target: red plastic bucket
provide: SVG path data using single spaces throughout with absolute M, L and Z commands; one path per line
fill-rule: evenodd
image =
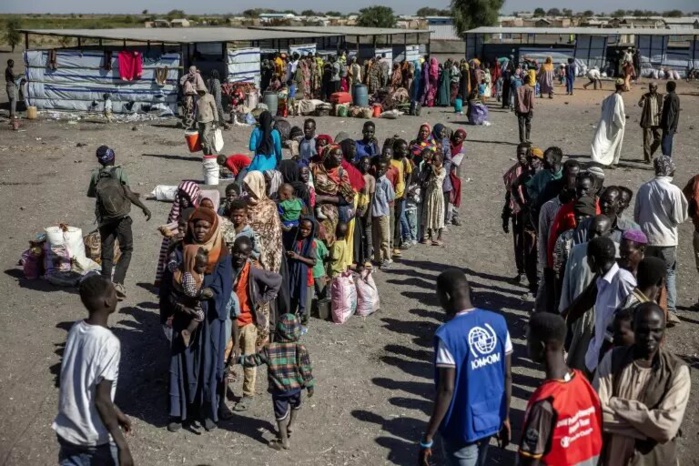
M 186 142 L 190 152 L 198 152 L 202 150 L 200 142 L 199 133 L 198 131 L 186 131 L 185 136 Z
M 380 105 L 374 105 L 373 110 L 373 116 L 374 118 L 378 118 L 381 116 L 382 112 L 382 106 Z

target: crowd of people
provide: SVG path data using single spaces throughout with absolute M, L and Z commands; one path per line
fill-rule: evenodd
M 225 396 L 229 383 L 243 376 L 242 396 L 232 409 L 246 412 L 255 401 L 257 366 L 266 365 L 278 432 L 270 447 L 288 450 L 304 392 L 315 393 L 311 357 L 299 338 L 311 330 L 310 310 L 328 301 L 328 284 L 348 271 L 386 270 L 405 250 L 420 245 L 444 246 L 443 231 L 460 226 L 461 168 L 465 155 L 466 131 L 422 124 L 411 142 L 393 135 L 380 144 L 373 121 L 365 122 L 361 136 L 318 134 L 315 121 L 307 118 L 291 140 L 292 158 L 282 158 L 281 137 L 270 112 L 263 112 L 249 139 L 253 156 L 219 156 L 219 163 L 233 178 L 222 201 L 206 196 L 196 182 L 182 181 L 166 223 L 156 274 L 161 322 L 170 345 L 168 429 L 173 432 L 192 422 L 209 431 L 231 415 Z M 585 167 L 555 146 L 544 150 L 531 146 L 525 116 L 523 141 L 517 146 L 517 163 L 504 174 L 505 204 L 502 213 L 502 230 L 513 235 L 516 282 L 529 288 L 522 300 L 534 304 L 527 331 L 527 346 L 531 360 L 544 366 L 546 378 L 528 402 L 518 452 L 519 464 L 628 464 L 666 465 L 677 463 L 676 440 L 691 390 L 688 366 L 664 347 L 665 328 L 678 325 L 676 283 L 678 226 L 691 216 L 695 224 L 694 247 L 699 252 L 699 174 L 683 190 L 672 183 L 676 165 L 668 153 L 652 160 L 656 176 L 634 192 L 627 186 L 605 186 L 605 172 L 595 164 Z M 136 204 L 150 220 L 150 212 L 133 193 L 113 150 L 103 145 L 96 151 L 100 167 L 91 178 L 88 196 L 95 197 L 102 244 L 103 275 L 84 278 L 79 295 L 90 316 L 71 328 L 62 365 L 59 413 L 54 423 L 64 464 L 86 455 L 106 463 L 133 464 L 124 434 L 132 424 L 113 402 L 120 356 L 119 340 L 106 328 L 109 316 L 127 295 L 124 284 L 133 245 L 129 207 Z M 437 278 L 437 295 L 447 317 L 435 334 L 435 407 L 420 443 L 420 464 L 430 465 L 435 436 L 440 433 L 445 460 L 452 464 L 485 465 L 490 439 L 497 436 L 502 447 L 510 442 L 511 355 L 512 344 L 504 316 L 472 305 L 470 285 L 463 271 L 449 268 Z M 529 75 L 524 86 L 514 89 L 517 114 L 524 113 L 520 96 L 526 86 L 534 94 Z M 112 278 L 113 243 L 118 238 L 123 255 Z M 654 95 L 645 95 L 640 105 L 651 105 L 650 114 L 663 114 Z

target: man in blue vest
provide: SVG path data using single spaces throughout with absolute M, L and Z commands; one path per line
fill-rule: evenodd
M 437 279 L 437 292 L 440 303 L 447 313 L 447 322 L 438 329 L 435 335 L 435 380 L 437 392 L 433 411 L 426 431 L 420 442 L 420 465 L 429 465 L 433 446 L 433 439 L 438 429 L 441 435 L 443 451 L 447 464 L 455 466 L 485 466 L 490 437 L 498 435 L 502 449 L 509 443 L 511 431 L 509 417 L 511 390 L 511 363 L 512 345 L 505 320 L 501 315 L 474 307 L 471 303 L 470 287 L 464 272 L 453 268 L 442 272 Z

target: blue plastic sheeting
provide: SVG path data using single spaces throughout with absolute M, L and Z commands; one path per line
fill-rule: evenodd
M 56 50 L 56 70 L 48 67 L 49 51 L 25 51 L 24 57 L 26 69 L 28 105 L 36 105 L 39 110 L 53 110 L 102 112 L 104 108 L 104 94 L 109 94 L 112 101 L 114 113 L 147 113 L 154 112 L 159 115 L 174 114 L 177 108 L 178 80 L 180 73 L 180 54 L 172 53 L 162 55 L 146 53 L 143 57 L 142 78 L 131 81 L 124 81 L 120 76 L 117 51 L 112 54 L 108 70 L 103 61 L 109 56 L 102 52 L 74 50 Z M 163 87 L 157 84 L 155 78 L 157 68 L 167 69 L 166 77 Z

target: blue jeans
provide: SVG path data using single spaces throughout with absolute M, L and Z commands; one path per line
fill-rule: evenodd
M 648 257 L 656 257 L 662 259 L 666 265 L 667 274 L 665 286 L 668 294 L 667 303 L 668 311 L 676 313 L 676 299 L 677 295 L 676 288 L 676 268 L 677 264 L 676 259 L 676 246 L 660 247 L 662 246 L 647 246 L 645 254 Z
M 489 445 L 490 436 L 471 444 L 463 445 L 453 444 L 442 438 L 442 447 L 443 455 L 448 466 L 486 466 L 487 453 Z
M 406 205 L 404 218 L 405 222 L 401 221 L 403 228 L 403 237 L 404 241 L 417 241 L 418 239 L 419 218 L 418 211 L 418 206 L 408 200 Z
M 664 130 L 662 135 L 661 144 L 661 150 L 663 155 L 671 157 L 672 156 L 673 144 L 674 132 L 669 132 Z
M 57 437 L 60 446 L 59 455 L 59 466 L 115 466 L 119 464 L 118 453 L 118 447 L 113 443 L 109 443 L 97 446 L 90 447 L 77 445 L 71 443 L 58 436 Z
M 574 82 L 575 78 L 572 76 L 568 77 L 566 77 L 566 92 L 572 95 L 574 87 Z

